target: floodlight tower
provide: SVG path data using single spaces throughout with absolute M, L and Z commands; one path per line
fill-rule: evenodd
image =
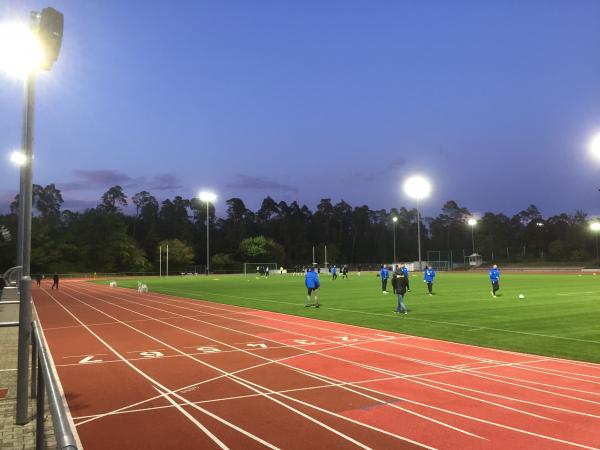
M 477 220 L 474 218 L 470 218 L 467 222 L 470 227 L 471 227 L 472 241 L 472 254 L 475 254 L 474 235 L 474 228 L 477 223 Z
M 420 225 L 420 201 L 425 198 L 428 197 L 431 191 L 431 185 L 427 179 L 419 175 L 415 175 L 405 180 L 403 187 L 405 194 L 416 200 L 417 208 L 417 232 L 418 250 L 419 270 L 423 269 L 422 268 L 421 246 Z
M 600 231 L 600 222 L 592 222 L 590 225 L 590 230 L 595 234 L 596 254 L 596 258 L 598 262 L 600 262 L 600 258 L 598 240 L 598 234 Z
M 206 233 L 206 274 L 208 277 L 210 268 L 209 249 L 209 228 L 210 220 L 209 207 L 210 203 L 214 203 L 217 197 L 214 193 L 207 191 L 201 191 L 198 196 L 200 200 L 206 203 L 207 210 Z
M 0 25 L 0 70 L 14 76 L 24 79 L 24 97 L 21 157 L 16 160 L 21 163 L 19 201 L 18 244 L 18 265 L 22 266 L 22 276 L 20 282 L 19 331 L 17 387 L 17 405 L 16 424 L 23 425 L 29 421 L 28 406 L 29 349 L 31 341 L 31 287 L 30 268 L 31 234 L 32 179 L 35 83 L 37 74 L 41 71 L 49 71 L 58 58 L 62 44 L 64 21 L 63 14 L 52 8 L 45 8 L 41 11 L 31 11 L 29 26 L 12 23 Z
M 398 219 L 399 218 L 395 216 L 392 218 L 393 226 L 393 252 L 394 264 L 398 263 L 397 262 L 396 253 L 396 226 Z

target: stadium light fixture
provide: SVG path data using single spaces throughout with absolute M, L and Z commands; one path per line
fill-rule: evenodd
M 21 167 L 19 166 L 24 166 L 27 162 L 27 157 L 23 152 L 19 151 L 13 151 L 10 156 L 10 161 L 15 165 Z
M 394 264 L 398 263 L 397 262 L 396 253 L 396 223 L 398 222 L 398 218 L 399 217 L 395 216 L 392 218 L 393 226 L 393 250 Z
M 198 195 L 198 197 L 201 201 L 206 203 L 206 210 L 207 214 L 206 223 L 206 275 L 209 276 L 210 265 L 209 240 L 210 218 L 210 214 L 209 207 L 210 203 L 214 203 L 217 197 L 215 193 L 208 191 L 201 191 Z
M 595 222 L 590 223 L 590 230 L 595 234 L 596 254 L 596 259 L 600 264 L 600 257 L 598 239 L 598 234 L 600 231 L 600 222 L 597 221 Z
M 417 231 L 419 270 L 423 269 L 422 268 L 421 244 L 420 227 L 420 201 L 423 199 L 428 197 L 432 189 L 429 181 L 425 177 L 418 175 L 407 178 L 403 185 L 403 189 L 406 195 L 416 200 L 417 206 Z
M 474 235 L 474 229 L 475 225 L 479 222 L 474 218 L 470 218 L 469 220 L 468 218 L 467 224 L 471 227 L 472 241 L 472 254 L 475 254 Z
M 0 72 L 24 79 L 24 97 L 22 142 L 21 146 L 24 157 L 16 160 L 22 162 L 20 172 L 19 208 L 17 265 L 22 266 L 22 277 L 19 283 L 20 298 L 19 303 L 19 328 L 17 386 L 17 400 L 16 423 L 21 426 L 29 422 L 28 402 L 29 390 L 29 345 L 31 338 L 31 282 L 30 271 L 31 249 L 31 216 L 33 182 L 32 177 L 33 143 L 33 121 L 36 77 L 39 71 L 51 69 L 53 64 L 58 58 L 62 42 L 64 23 L 63 14 L 52 8 L 45 8 L 41 11 L 31 11 L 28 25 L 13 23 L 0 24 Z
M 589 151 L 592 155 L 595 158 L 600 160 L 600 132 L 597 132 L 592 138 L 589 143 Z
M 536 222 L 536 226 L 539 227 L 543 227 L 544 225 L 544 223 L 542 222 Z

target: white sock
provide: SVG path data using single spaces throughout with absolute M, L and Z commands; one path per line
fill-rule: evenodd
M 310 302 L 310 296 L 307 295 L 307 299 L 306 303 L 309 304 Z
M 318 306 L 319 303 L 318 301 L 318 297 L 316 294 L 315 297 L 315 302 Z

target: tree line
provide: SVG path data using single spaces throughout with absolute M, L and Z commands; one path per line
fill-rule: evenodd
M 33 185 L 32 272 L 124 272 L 159 271 L 159 245 L 165 250 L 169 244 L 170 270 L 178 272 L 192 265 L 204 266 L 206 259 L 206 205 L 197 200 L 177 196 L 160 202 L 146 190 L 128 197 L 120 186 L 113 186 L 102 195 L 97 206 L 81 212 L 62 209 L 63 196 L 53 183 L 46 186 Z M 209 206 L 211 267 L 216 270 L 240 270 L 243 262 L 277 262 L 285 267 L 312 262 L 313 246 L 317 262 L 324 263 L 325 245 L 329 264 L 375 264 L 392 261 L 394 234 L 398 261 L 417 260 L 417 211 L 413 208 L 371 209 L 366 205 L 352 206 L 343 200 L 335 204 L 328 198 L 322 199 L 314 210 L 297 202 L 277 201 L 267 195 L 257 211 L 249 210 L 241 198 L 229 198 L 224 217 L 215 217 L 214 205 Z M 533 204 L 511 217 L 501 213 L 487 212 L 479 217 L 472 236 L 467 220 L 473 216 L 467 208 L 449 199 L 437 216 L 421 218 L 423 259 L 427 261 L 428 251 L 432 259 L 460 261 L 474 249 L 488 261 L 508 262 L 568 262 L 589 263 L 597 258 L 597 239 L 589 230 L 589 218 L 585 212 L 564 213 L 545 218 Z M 16 264 L 17 213 L 19 199 L 17 195 L 8 214 L 0 215 L 0 268 L 6 269 Z M 134 213 L 124 213 L 130 202 Z

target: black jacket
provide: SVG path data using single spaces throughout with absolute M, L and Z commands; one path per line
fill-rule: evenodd
M 399 272 L 401 273 L 394 273 L 392 277 L 392 284 L 394 291 L 394 293 L 403 295 L 406 293 L 407 289 L 407 280 L 403 273 Z

